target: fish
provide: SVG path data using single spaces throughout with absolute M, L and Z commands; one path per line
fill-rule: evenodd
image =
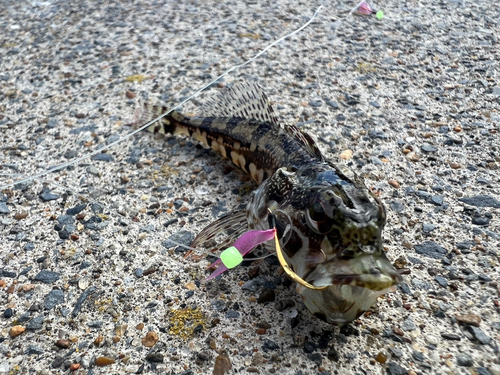
M 197 235 L 191 246 L 198 247 L 230 227 L 233 233 L 222 243 L 228 245 L 248 230 L 265 230 L 275 227 L 286 267 L 296 282 L 296 289 L 309 311 L 320 320 L 336 325 L 343 325 L 355 320 L 374 305 L 378 297 L 394 289 L 403 279 L 390 262 L 383 248 L 382 232 L 386 222 L 386 212 L 381 200 L 367 188 L 362 178 L 344 164 L 326 160 L 312 136 L 295 125 L 282 122 L 262 89 L 257 83 L 241 82 L 227 87 L 212 98 L 201 108 L 200 115 L 193 116 L 173 111 L 151 125 L 147 130 L 158 135 L 172 134 L 192 137 L 232 162 L 243 171 L 249 174 L 258 186 L 250 195 L 246 208 L 232 212 L 210 224 Z M 142 121 L 152 119 L 168 112 L 167 107 L 144 104 Z M 269 243 L 265 245 L 271 253 L 277 249 Z

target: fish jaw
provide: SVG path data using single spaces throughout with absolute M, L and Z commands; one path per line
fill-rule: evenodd
M 317 266 L 315 270 L 309 274 L 306 280 L 316 287 L 327 286 L 324 290 L 314 290 L 302 287 L 296 289 L 304 298 L 304 302 L 309 310 L 317 317 L 330 323 L 340 325 L 345 324 L 356 319 L 376 303 L 377 298 L 391 291 L 395 291 L 395 286 L 403 281 L 402 276 L 396 272 L 383 252 L 376 255 L 365 255 L 346 260 L 342 259 L 335 259 L 331 261 Z
M 343 284 L 345 285 L 332 285 L 323 290 L 314 290 L 298 286 L 297 291 L 303 296 L 303 302 L 311 313 L 318 318 L 328 323 L 341 326 L 353 321 L 358 318 L 375 304 L 377 298 L 388 292 L 396 290 L 394 286 L 383 290 L 376 291 L 361 287 Z

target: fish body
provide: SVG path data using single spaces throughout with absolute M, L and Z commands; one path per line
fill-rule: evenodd
M 187 116 L 177 112 L 170 113 L 149 128 L 152 132 L 191 136 L 214 150 L 249 174 L 259 186 L 251 195 L 245 211 L 223 217 L 205 228 L 195 239 L 192 246 L 197 246 L 229 227 L 237 228 L 228 242 L 249 229 L 270 229 L 270 211 L 274 218 L 286 262 L 296 275 L 307 283 L 297 284 L 297 290 L 303 297 L 305 305 L 315 316 L 329 323 L 342 325 L 355 319 L 371 307 L 379 296 L 394 288 L 402 279 L 392 266 L 383 251 L 381 235 L 386 219 L 384 207 L 379 199 L 369 191 L 362 180 L 348 168 L 325 160 L 311 136 L 293 125 L 281 124 L 259 85 L 246 83 L 232 86 L 202 108 L 203 117 Z M 158 115 L 167 112 L 165 107 L 149 107 L 147 112 Z M 268 244 L 268 250 L 274 251 L 273 244 Z

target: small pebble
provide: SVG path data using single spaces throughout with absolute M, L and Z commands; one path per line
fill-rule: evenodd
M 272 290 L 266 290 L 261 293 L 257 299 L 257 303 L 261 304 L 262 303 L 269 302 L 273 302 L 275 299 L 275 292 Z
M 16 325 L 10 329 L 9 334 L 12 338 L 16 337 L 23 333 L 26 329 L 25 327 L 18 325 Z
M 71 341 L 69 340 L 64 339 L 60 339 L 56 341 L 55 344 L 57 347 L 65 349 L 69 348 L 71 344 Z
M 479 328 L 481 321 L 481 317 L 475 314 L 465 314 L 461 315 L 456 315 L 455 317 L 458 322 L 461 323 L 474 326 Z
M 441 333 L 441 337 L 448 340 L 460 341 L 461 339 L 459 335 L 451 333 Z
M 387 356 L 381 352 L 379 352 L 376 357 L 376 361 L 382 364 L 386 363 L 387 359 Z
M 150 362 L 161 363 L 163 363 L 164 359 L 164 355 L 160 353 L 156 352 L 158 353 L 151 353 L 146 356 L 146 360 Z
M 100 357 L 96 358 L 95 363 L 95 365 L 100 367 L 105 366 L 107 366 L 115 363 L 115 360 L 111 358 L 102 356 L 104 357 Z
M 342 151 L 340 155 L 339 155 L 341 159 L 348 160 L 350 160 L 351 159 L 353 155 L 353 151 L 349 150 L 345 150 L 343 151 Z
M 142 340 L 142 345 L 146 347 L 153 347 L 159 339 L 159 338 L 158 334 L 150 330 Z
M 472 358 L 469 354 L 463 353 L 458 353 L 456 356 L 456 361 L 458 366 L 467 367 L 473 366 L 473 362 Z
M 70 366 L 70 371 L 76 371 L 80 368 L 80 364 L 78 363 L 72 363 Z
M 226 354 L 222 354 L 216 357 L 214 366 L 212 374 L 215 375 L 223 375 L 230 370 L 231 370 L 232 366 L 229 356 Z

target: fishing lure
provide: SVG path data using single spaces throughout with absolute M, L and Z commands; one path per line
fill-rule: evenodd
M 149 131 L 158 134 L 186 135 L 194 138 L 211 148 L 249 174 L 259 186 L 251 195 L 246 208 L 227 215 L 207 226 L 193 241 L 192 247 L 197 247 L 229 228 L 235 229 L 220 247 L 227 247 L 248 230 L 266 231 L 275 229 L 275 243 L 263 242 L 268 251 L 276 252 L 287 274 L 294 280 L 306 306 L 316 317 L 333 324 L 344 324 L 355 319 L 372 306 L 378 297 L 393 289 L 402 279 L 388 260 L 382 246 L 381 233 L 386 221 L 385 210 L 379 198 L 369 191 L 362 179 L 344 165 L 332 163 L 324 158 L 312 137 L 294 125 L 281 123 L 261 88 L 256 83 L 240 83 L 226 89 L 202 108 L 202 116 L 188 116 L 176 111 L 170 113 L 149 127 Z M 166 107 L 145 105 L 145 121 L 167 112 Z M 275 225 L 270 224 L 270 216 Z

